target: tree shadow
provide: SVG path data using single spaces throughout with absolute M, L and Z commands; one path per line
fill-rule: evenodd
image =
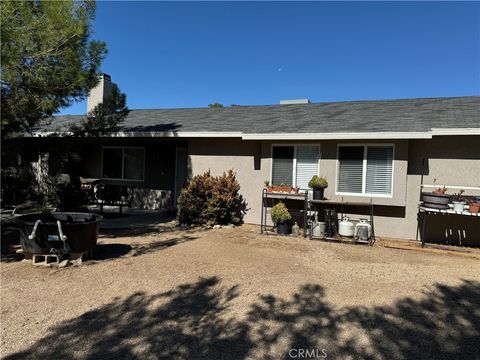
M 155 241 L 147 244 L 134 245 L 133 250 L 133 256 L 138 256 L 147 254 L 161 250 L 180 244 L 191 241 L 197 239 L 197 237 L 190 236 L 186 235 L 181 236 L 172 238 L 164 240 Z
M 2 223 L 1 236 L 1 243 L 0 241 L 1 249 L 1 253 L 0 262 L 13 262 L 23 260 L 24 256 L 15 252 L 21 248 L 20 243 L 20 234 L 17 228 L 10 226 L 6 226 Z
M 169 229 L 158 226 L 141 226 L 139 227 L 128 228 L 116 229 L 104 229 L 100 228 L 99 237 L 102 238 L 114 238 L 135 237 L 139 237 L 146 236 L 157 235 L 164 232 Z
M 438 285 L 419 300 L 404 298 L 389 306 L 338 308 L 326 302 L 323 288 L 319 285 L 304 285 L 287 300 L 270 295 L 263 295 L 250 306 L 246 317 L 235 316 L 234 300 L 240 295 L 238 285 L 227 288 L 222 286 L 218 277 L 200 278 L 197 282 L 177 286 L 174 290 L 153 295 L 137 293 L 90 311 L 77 318 L 65 322 L 50 330 L 48 334 L 24 351 L 11 355 L 5 359 L 44 358 L 117 358 L 140 359 L 146 358 L 165 359 L 177 358 L 184 359 L 241 359 L 246 358 L 265 359 L 298 358 L 300 349 L 312 351 L 313 356 L 303 358 L 345 358 L 368 359 L 408 359 L 412 358 L 433 359 L 479 359 L 480 319 L 480 282 L 465 281 L 459 286 Z
M 97 244 L 93 251 L 92 255 L 85 264 L 94 264 L 100 261 L 111 260 L 122 257 L 128 254 L 134 257 L 148 254 L 163 250 L 167 248 L 197 239 L 197 237 L 183 235 L 181 236 L 152 242 L 144 244 L 134 244 L 108 243 L 104 244 L 104 243 Z
M 117 258 L 123 256 L 127 254 L 132 250 L 132 246 L 125 244 L 116 243 L 112 244 L 104 244 L 100 243 L 102 244 L 97 244 L 93 251 L 92 255 L 89 259 L 96 261 L 108 260 Z
M 460 286 L 455 287 L 437 284 L 434 290 L 428 293 L 424 299 L 416 301 L 409 298 L 402 299 L 393 306 L 382 306 L 370 308 L 358 307 L 349 309 L 345 314 L 342 321 L 352 326 L 358 326 L 369 334 L 370 341 L 374 354 L 382 354 L 391 358 L 400 359 L 420 358 L 425 359 L 480 359 L 480 282 L 468 281 L 463 281 Z
M 228 354 L 229 358 L 244 358 L 252 345 L 248 338 L 246 325 L 224 316 L 231 302 L 238 294 L 235 286 L 227 289 L 216 289 L 220 279 L 214 277 L 200 279 L 197 283 L 182 285 L 173 290 L 155 295 L 148 295 L 144 293 L 136 293 L 124 299 L 120 299 L 84 314 L 78 318 L 65 322 L 53 329 L 43 338 L 26 351 L 11 355 L 7 359 L 30 359 L 54 358 L 71 359 L 75 358 L 92 359 L 137 359 L 152 358 L 159 359 L 188 358 L 219 359 Z

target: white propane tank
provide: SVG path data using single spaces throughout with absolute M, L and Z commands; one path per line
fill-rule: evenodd
M 368 220 L 366 219 L 360 219 L 358 223 L 355 225 L 354 234 L 355 232 L 355 237 L 359 240 L 368 241 L 371 237 L 371 226 Z
M 339 235 L 347 237 L 353 237 L 354 233 L 354 224 L 350 221 L 349 217 L 345 216 L 339 224 L 339 229 L 338 231 Z

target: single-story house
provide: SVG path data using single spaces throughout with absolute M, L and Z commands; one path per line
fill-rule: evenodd
M 480 187 L 480 96 L 463 97 L 311 103 L 307 100 L 286 101 L 278 105 L 213 108 L 159 109 L 131 110 L 120 131 L 102 139 L 94 146 L 90 146 L 82 157 L 83 177 L 102 178 L 108 182 L 136 187 L 140 193 L 137 206 L 155 208 L 172 207 L 186 178 L 208 170 L 217 175 L 232 167 L 236 172 L 248 210 L 244 219 L 246 223 L 259 224 L 261 219 L 261 193 L 266 180 L 274 184 L 284 183 L 306 189 L 309 179 L 316 174 L 326 177 L 329 183 L 325 193 L 326 199 L 350 201 L 371 201 L 378 206 L 375 218 L 376 235 L 410 239 L 415 238 L 421 184 L 453 185 Z M 51 123 L 37 130 L 37 136 L 67 128 L 69 124 L 80 121 L 82 116 L 56 116 Z M 104 76 L 97 89 L 92 90 L 88 107 L 95 106 L 105 94 L 111 78 Z

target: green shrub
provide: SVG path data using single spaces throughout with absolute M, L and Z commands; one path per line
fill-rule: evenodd
M 280 202 L 279 203 L 272 207 L 271 213 L 271 217 L 272 221 L 276 224 L 281 223 L 288 221 L 290 221 L 292 217 L 284 203 Z
M 326 188 L 328 187 L 328 183 L 326 179 L 325 178 L 314 175 L 311 179 L 308 184 L 309 187 L 313 189 Z
M 229 170 L 221 176 L 212 176 L 209 170 L 203 174 L 195 176 L 187 182 L 178 199 L 178 204 L 177 221 L 182 224 L 195 224 L 199 225 L 206 224 L 210 225 L 223 224 L 237 224 L 241 223 L 245 212 L 245 203 L 242 196 L 239 194 L 240 186 L 236 179 L 236 175 L 233 170 Z

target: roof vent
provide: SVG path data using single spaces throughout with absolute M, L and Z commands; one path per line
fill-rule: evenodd
M 309 104 L 311 103 L 309 99 L 292 99 L 288 100 L 280 100 L 280 104 L 283 105 L 301 104 Z

